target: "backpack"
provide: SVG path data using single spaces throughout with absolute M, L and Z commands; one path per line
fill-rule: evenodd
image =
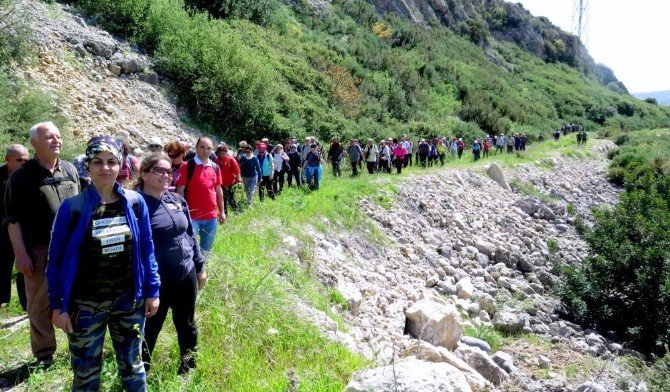
M 186 199 L 187 195 L 188 186 L 193 176 L 196 166 L 195 160 L 190 158 L 187 162 L 187 172 L 186 183 L 184 189 L 184 199 Z M 218 165 L 214 163 L 213 165 L 216 175 L 218 176 L 219 169 Z
M 85 191 L 69 199 L 70 209 L 70 233 L 72 233 L 78 222 L 82 209 L 83 209 L 86 195 Z M 126 198 L 130 204 L 134 214 L 137 220 L 139 217 L 139 195 L 136 191 L 130 190 L 124 190 Z
M 430 146 L 426 143 L 421 143 L 419 146 L 419 152 L 422 154 L 428 154 L 430 150 Z

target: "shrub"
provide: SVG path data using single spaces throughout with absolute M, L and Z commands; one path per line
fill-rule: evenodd
M 603 331 L 612 330 L 634 348 L 648 354 L 663 354 L 670 341 L 670 326 L 667 322 L 670 316 L 670 178 L 659 173 L 649 164 L 632 176 L 625 176 L 626 191 L 622 193 L 620 201 L 613 210 L 604 209 L 595 211 L 596 224 L 585 236 L 590 248 L 590 255 L 586 258 L 582 267 L 566 268 L 566 283 L 561 296 L 578 321 Z
M 260 25 L 268 25 L 272 19 L 273 13 L 278 12 L 279 4 L 273 0 L 185 0 L 185 4 L 190 7 L 209 12 L 214 18 L 220 18 L 245 19 Z

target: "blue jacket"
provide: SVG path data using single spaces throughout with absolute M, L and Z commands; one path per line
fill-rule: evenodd
M 94 208 L 99 204 L 101 199 L 94 187 L 91 186 L 79 196 L 84 197 L 83 205 L 76 222 L 72 222 L 71 198 L 64 200 L 57 213 L 52 229 L 46 273 L 48 284 L 48 292 L 51 309 L 61 309 L 61 313 L 67 311 L 72 288 L 78 266 L 80 247 L 94 212 Z M 158 298 L 160 282 L 157 265 L 154 255 L 151 226 L 147 206 L 143 198 L 137 194 L 134 195 L 137 200 L 137 219 L 127 195 L 134 191 L 122 189 L 117 182 L 114 188 L 115 192 L 124 200 L 126 219 L 132 233 L 133 249 L 133 276 L 135 287 L 135 301 L 140 301 L 146 298 Z

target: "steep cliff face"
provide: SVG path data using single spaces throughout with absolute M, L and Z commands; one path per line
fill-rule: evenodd
M 507 2 L 503 0 L 367 0 L 382 14 L 393 13 L 426 26 L 435 21 L 439 22 L 455 30 L 459 30 L 468 23 L 481 22 L 493 38 L 512 42 L 546 61 L 564 62 L 578 69 L 586 75 L 595 77 L 604 85 L 627 92 L 625 86 L 615 78 L 613 72 L 603 64 L 596 64 L 577 37 L 560 29 L 544 17 L 535 17 L 520 4 Z

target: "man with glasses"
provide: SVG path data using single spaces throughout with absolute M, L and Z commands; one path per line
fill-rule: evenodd
M 213 245 L 217 228 L 217 223 L 222 224 L 225 220 L 225 216 L 223 198 L 221 170 L 210 158 L 214 150 L 213 141 L 207 137 L 201 137 L 196 144 L 196 156 L 182 165 L 179 169 L 179 177 L 176 183 L 176 191 L 185 198 L 190 209 L 194 232 L 200 235 L 200 247 L 206 257 L 209 253 Z
M 6 225 L 4 221 L 4 195 L 8 179 L 10 174 L 24 164 L 29 158 L 29 154 L 27 148 L 19 144 L 12 144 L 7 148 L 5 158 L 6 164 L 0 166 L 0 217 L 3 221 L 0 225 L 0 304 L 9 303 L 11 298 L 11 281 L 14 264 L 14 254 L 9 237 Z M 17 273 L 16 285 L 19 301 L 24 311 L 27 305 L 23 274 Z
M 17 269 L 24 274 L 27 300 L 27 308 L 30 324 L 30 337 L 32 351 L 39 365 L 46 367 L 51 365 L 56 347 L 55 334 L 51 319 L 45 271 L 53 221 L 62 201 L 79 193 L 80 185 L 77 170 L 71 163 L 59 159 L 62 143 L 59 129 L 51 122 L 37 123 L 29 132 L 30 142 L 35 151 L 35 156 L 13 172 L 9 179 L 5 193 L 5 212 Z

